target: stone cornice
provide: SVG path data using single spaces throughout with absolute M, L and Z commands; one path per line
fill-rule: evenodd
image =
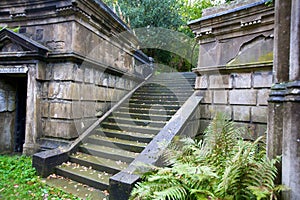
M 234 65 L 230 66 L 224 65 L 220 66 L 216 66 L 202 67 L 194 68 L 193 71 L 194 72 L 199 75 L 213 73 L 219 72 L 222 73 L 231 73 L 236 71 L 240 72 L 244 71 L 245 72 L 249 71 L 264 70 L 271 70 L 273 66 L 273 62 L 256 62 L 258 63 L 253 63 Z
M 263 1 L 260 2 L 251 4 L 239 7 L 235 9 L 223 12 L 208 16 L 189 22 L 188 24 L 193 31 L 197 38 L 202 40 L 206 38 L 213 38 L 216 36 L 222 35 L 223 38 L 232 37 L 233 32 L 238 35 L 236 32 L 241 32 L 241 33 L 251 27 L 255 31 L 254 27 L 268 26 L 269 24 L 270 28 L 266 27 L 266 29 L 272 30 L 274 21 L 274 6 L 266 6 Z
M 62 16 L 75 15 L 82 20 L 90 24 L 100 30 L 106 35 L 110 36 L 114 34 L 122 32 L 127 31 L 131 32 L 130 28 L 108 7 L 102 1 L 98 0 L 68 0 L 64 1 L 56 0 L 46 0 L 44 1 L 40 0 L 25 2 L 17 0 L 10 0 L 12 1 L 1 3 L 0 1 L 0 21 L 3 23 L 8 23 L 16 21 L 25 21 L 32 20 L 36 21 L 40 19 L 50 18 Z

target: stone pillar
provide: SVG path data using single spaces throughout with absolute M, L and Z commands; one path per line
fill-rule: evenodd
M 23 154 L 27 155 L 31 155 L 35 153 L 36 153 L 39 148 L 37 141 L 38 135 L 38 123 L 37 123 L 39 119 L 39 104 L 38 91 L 39 87 L 36 79 L 37 71 L 37 67 L 35 64 L 31 64 L 28 71 L 27 86 L 27 93 L 26 120 L 25 141 L 24 145 L 23 146 Z
M 274 65 L 273 72 L 274 78 L 273 76 L 274 83 L 278 83 L 287 82 L 289 78 L 289 54 L 290 48 L 288 44 L 290 43 L 290 22 L 291 4 L 291 0 L 276 0 L 275 3 L 275 25 L 276 23 L 274 30 Z
M 267 138 L 267 154 L 269 158 L 276 158 L 276 157 L 281 155 L 282 153 L 283 128 L 283 121 L 284 103 L 284 99 L 286 91 L 286 84 L 282 83 L 284 84 L 275 84 L 271 89 L 268 102 L 268 122 L 267 127 L 268 125 Z M 280 161 L 277 165 L 278 174 L 276 180 L 275 179 L 276 184 L 281 184 L 281 163 Z
M 300 63 L 300 55 L 299 57 L 300 51 L 300 5 L 300 1 L 298 0 L 293 0 L 292 5 L 291 18 L 291 33 L 290 38 L 291 36 L 290 43 L 290 68 L 289 75 L 290 81 L 293 81 L 300 80 L 300 67 L 299 69 Z
M 291 0 L 275 0 L 275 18 L 274 41 L 274 55 L 273 78 L 273 83 L 275 83 L 271 89 L 268 105 L 269 113 L 268 118 L 267 153 L 270 158 L 274 158 L 282 154 L 283 126 L 283 113 L 284 109 L 283 106 L 284 98 L 286 87 L 285 82 L 287 82 L 289 78 L 289 49 L 290 37 L 290 20 L 291 4 Z M 281 183 L 281 163 L 279 163 L 277 167 L 278 169 L 278 175 L 276 183 Z
M 289 81 L 286 94 L 284 108 L 283 135 L 282 158 L 282 183 L 291 189 L 289 190 L 291 191 L 283 193 L 283 199 L 288 200 L 300 200 L 300 123 L 299 125 L 300 117 L 300 50 L 300 0 L 292 0 L 291 22 L 290 47 L 290 60 Z

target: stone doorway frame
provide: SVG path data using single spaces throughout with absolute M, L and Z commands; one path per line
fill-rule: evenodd
M 21 34 L 12 31 L 7 29 L 0 30 L 0 73 L 9 74 L 27 74 L 27 88 L 26 111 L 25 134 L 25 142 L 23 145 L 23 154 L 30 155 L 34 154 L 39 148 L 38 142 L 37 142 L 41 128 L 40 115 L 40 101 L 42 89 L 39 80 L 45 80 L 45 64 L 44 62 L 48 56 L 49 49 L 46 47 Z

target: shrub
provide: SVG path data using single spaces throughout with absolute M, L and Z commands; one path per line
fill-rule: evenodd
M 241 128 L 236 128 L 233 122 L 229 121 L 221 114 L 218 113 L 205 132 L 204 139 L 198 141 L 190 138 L 180 139 L 181 145 L 177 145 L 170 148 L 166 154 L 168 167 L 164 167 L 148 166 L 153 170 L 143 175 L 144 181 L 136 184 L 135 188 L 133 189 L 131 199 L 160 200 L 195 200 L 202 200 L 212 199 L 219 200 L 252 199 L 276 199 L 276 193 L 283 188 L 279 186 L 275 186 L 274 182 L 277 172 L 275 164 L 280 158 L 269 160 L 266 156 L 264 137 L 260 137 L 253 141 L 246 141 L 241 138 L 246 130 Z

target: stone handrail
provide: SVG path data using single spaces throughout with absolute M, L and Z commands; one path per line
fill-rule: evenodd
M 127 200 L 133 187 L 135 183 L 139 181 L 140 177 L 140 173 L 148 169 L 141 169 L 141 165 L 155 165 L 159 164 L 161 156 L 165 150 L 173 140 L 175 136 L 183 135 L 196 134 L 199 127 L 199 122 L 197 119 L 200 112 L 200 103 L 203 97 L 196 92 L 183 104 L 183 105 L 170 120 L 164 127 L 138 156 L 129 166 L 128 168 L 118 173 L 110 178 L 110 200 Z

